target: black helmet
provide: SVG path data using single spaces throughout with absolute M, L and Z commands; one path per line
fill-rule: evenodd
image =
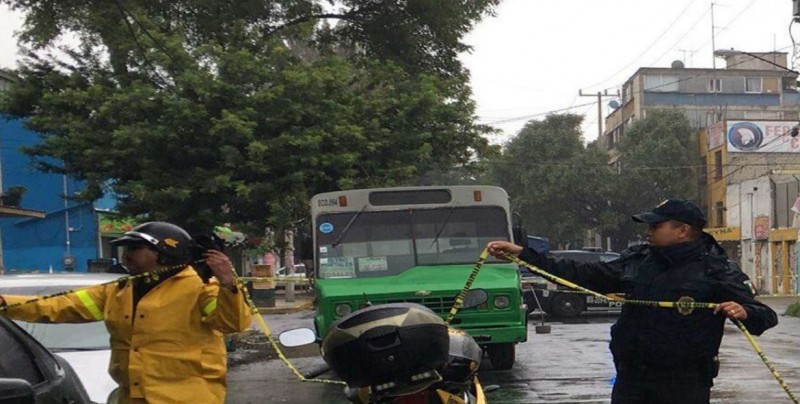
M 461 329 L 449 328 L 449 357 L 447 363 L 442 372 L 442 376 L 444 380 L 467 383 L 471 381 L 476 373 L 480 366 L 483 353 L 480 347 L 471 336 Z
M 441 379 L 437 370 L 447 361 L 449 344 L 448 329 L 442 318 L 424 306 L 408 303 L 398 303 L 373 306 L 352 313 L 332 325 L 322 343 L 322 357 L 340 377 L 351 387 L 370 387 L 373 393 L 387 396 L 398 395 L 420 390 Z
M 189 263 L 191 260 L 191 250 L 192 238 L 185 230 L 180 227 L 170 223 L 164 222 L 146 222 L 135 227 L 130 231 L 126 232 L 120 237 L 111 241 L 111 245 L 117 245 L 121 246 L 135 244 L 143 244 L 148 245 L 159 253 L 159 263 L 163 265 L 177 265 Z

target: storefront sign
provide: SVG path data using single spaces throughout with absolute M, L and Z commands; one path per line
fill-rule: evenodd
M 124 233 L 131 230 L 140 223 L 136 219 L 128 217 L 123 217 L 102 215 L 100 218 L 100 222 L 99 227 L 102 234 L 116 235 Z
M 792 137 L 790 134 L 792 127 L 797 124 L 793 121 L 728 121 L 728 125 L 726 138 L 727 142 L 727 151 L 731 153 L 751 152 L 766 153 L 764 152 L 777 153 L 800 153 L 800 137 Z
M 708 149 L 710 150 L 725 144 L 725 131 L 726 127 L 724 122 L 718 122 L 709 127 L 707 131 L 708 143 Z
M 711 235 L 718 241 L 737 241 L 741 239 L 741 231 L 740 227 L 721 227 L 717 228 L 710 228 L 704 229 L 705 232 Z
M 754 222 L 754 227 L 753 231 L 754 235 L 754 239 L 759 240 L 769 240 L 770 224 L 770 220 L 769 216 L 756 216 Z

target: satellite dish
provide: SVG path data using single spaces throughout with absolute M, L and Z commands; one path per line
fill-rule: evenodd
M 611 100 L 608 104 L 608 106 L 612 109 L 616 109 L 620 107 L 620 105 L 618 101 L 616 100 Z

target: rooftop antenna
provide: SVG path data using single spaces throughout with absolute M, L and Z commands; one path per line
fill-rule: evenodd
M 712 55 L 712 69 L 716 70 L 716 58 L 714 54 L 714 50 L 716 49 L 715 42 L 715 37 L 714 14 L 714 8 L 715 4 L 712 0 L 711 5 L 711 33 Z

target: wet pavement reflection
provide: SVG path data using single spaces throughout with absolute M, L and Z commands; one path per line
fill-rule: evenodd
M 500 389 L 489 394 L 489 402 L 506 404 L 537 403 L 608 403 L 615 374 L 612 358 L 608 348 L 610 326 L 617 318 L 613 315 L 589 314 L 570 320 L 547 322 L 551 327 L 550 334 L 535 334 L 535 327 L 540 321 L 536 315 L 531 316 L 528 342 L 517 345 L 517 361 L 513 369 L 506 371 L 493 371 L 486 357 L 480 372 L 480 379 L 484 385 L 499 385 Z M 712 404 L 787 403 L 791 402 L 734 324 L 727 324 L 721 352 L 722 369 L 712 391 Z M 279 361 L 271 361 L 242 366 L 231 370 L 228 403 L 347 403 L 340 386 L 297 382 Z M 800 355 L 800 319 L 781 316 L 779 325 L 757 340 L 763 351 L 796 393 L 800 387 L 800 375 L 797 365 Z M 300 368 L 310 368 L 322 362 L 319 357 L 291 359 Z

